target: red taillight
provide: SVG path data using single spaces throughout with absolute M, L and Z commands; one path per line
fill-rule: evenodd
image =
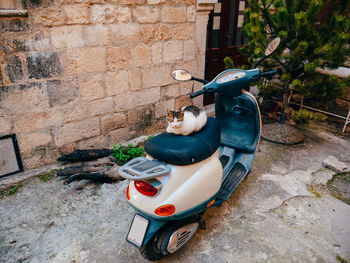
M 144 181 L 135 181 L 134 184 L 136 189 L 142 194 L 148 196 L 154 196 L 156 195 L 158 191 L 155 187 L 148 183 Z
M 165 205 L 161 206 L 156 209 L 155 209 L 154 213 L 160 216 L 169 216 L 173 214 L 174 214 L 175 210 L 175 206 L 170 204 Z
M 130 200 L 130 196 L 129 187 L 128 185 L 126 192 L 127 201 L 128 200 Z

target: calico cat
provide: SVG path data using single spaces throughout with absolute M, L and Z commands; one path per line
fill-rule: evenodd
M 168 126 L 166 130 L 168 133 L 172 133 L 180 135 L 188 135 L 201 130 L 205 125 L 207 121 L 207 117 L 205 111 L 198 108 L 194 106 L 186 106 L 178 110 L 170 111 L 172 110 L 167 110 L 167 114 Z

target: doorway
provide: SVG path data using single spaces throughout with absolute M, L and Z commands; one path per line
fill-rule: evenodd
M 218 0 L 213 9 L 209 15 L 207 30 L 206 57 L 205 60 L 205 80 L 212 80 L 216 75 L 226 69 L 223 60 L 227 55 L 233 59 L 235 66 L 240 66 L 247 63 L 247 58 L 239 54 L 238 49 L 241 46 L 248 43 L 247 39 L 243 36 L 242 31 L 244 16 L 243 12 L 249 2 L 245 0 Z M 214 102 L 214 95 L 205 95 L 203 99 L 203 105 L 207 105 Z

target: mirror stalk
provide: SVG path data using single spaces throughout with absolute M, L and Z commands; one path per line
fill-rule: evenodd
M 200 82 L 204 84 L 208 84 L 210 82 L 208 81 L 203 79 L 197 78 L 192 76 L 191 80 L 194 80 Z
M 192 76 L 191 73 L 184 69 L 177 69 L 173 71 L 171 76 L 172 76 L 173 79 L 179 81 L 185 81 L 194 80 L 204 84 L 208 84 L 210 82 L 208 81 L 203 79 L 197 78 Z
M 253 69 L 257 68 L 258 65 L 260 65 L 260 63 L 264 61 L 267 57 L 270 57 L 268 56 L 264 56 L 264 57 L 260 59 L 256 62 L 253 64 L 253 66 L 249 69 Z

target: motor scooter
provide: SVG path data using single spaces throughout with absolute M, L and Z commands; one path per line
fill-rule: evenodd
M 149 260 L 157 260 L 169 254 L 175 252 L 188 242 L 197 230 L 201 219 L 205 211 L 212 207 L 221 205 L 232 193 L 249 172 L 258 146 L 261 128 L 261 117 L 258 104 L 253 95 L 244 90 L 246 86 L 266 75 L 275 75 L 276 71 L 261 72 L 256 67 L 274 51 L 278 46 L 280 39 L 276 38 L 268 46 L 264 56 L 250 70 L 232 69 L 222 72 L 209 82 L 192 76 L 188 71 L 180 69 L 173 71 L 172 77 L 179 81 L 195 80 L 204 84 L 203 89 L 191 94 L 191 98 L 207 93 L 215 93 L 215 118 L 210 117 L 202 130 L 196 133 L 186 136 L 164 133 L 159 134 L 146 142 L 144 147 L 147 156 L 133 159 L 119 169 L 120 175 L 130 181 L 126 191 L 126 196 L 129 203 L 136 211 L 126 238 L 127 242 L 139 248 L 143 257 Z

